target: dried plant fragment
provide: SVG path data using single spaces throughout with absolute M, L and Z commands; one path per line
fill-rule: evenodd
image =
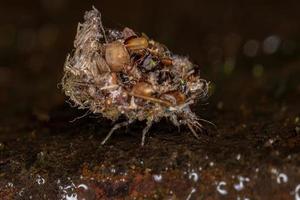
M 137 120 L 147 120 L 147 125 L 142 133 L 142 145 L 144 145 L 146 135 L 153 123 L 158 121 L 164 117 L 169 119 L 176 126 L 187 125 L 195 137 L 199 138 L 197 132 L 202 130 L 202 125 L 198 122 L 205 121 L 196 116 L 190 109 L 190 105 L 195 104 L 197 100 L 203 99 L 207 97 L 208 89 L 208 84 L 205 80 L 200 78 L 199 69 L 195 65 L 190 62 L 188 58 L 176 55 L 171 52 L 163 45 L 143 35 L 141 35 L 128 28 L 121 31 L 109 29 L 104 29 L 102 24 L 100 12 L 94 8 L 94 9 L 85 13 L 83 24 L 79 24 L 76 37 L 74 43 L 75 51 L 70 55 L 68 55 L 64 66 L 64 76 L 62 80 L 63 91 L 79 109 L 87 109 L 96 114 L 100 114 L 105 117 L 115 121 L 123 114 L 128 120 L 115 125 L 103 141 L 102 144 L 106 142 L 115 130 L 128 125 Z

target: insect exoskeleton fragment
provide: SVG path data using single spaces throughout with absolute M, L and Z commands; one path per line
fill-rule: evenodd
M 147 97 L 151 97 L 155 92 L 153 86 L 151 84 L 144 82 L 139 82 L 135 84 L 132 89 L 131 93 L 134 95 L 138 95 Z
M 125 45 L 129 50 L 133 51 L 142 50 L 147 48 L 149 44 L 147 39 L 143 37 L 138 37 L 134 38 L 131 38 L 126 41 L 125 40 Z
M 130 57 L 128 52 L 124 45 L 119 41 L 115 41 L 105 45 L 105 59 L 107 63 L 110 67 L 112 72 L 121 72 L 124 66 L 129 64 L 130 62 Z
M 177 106 L 185 103 L 186 98 L 184 94 L 178 91 L 174 91 L 172 92 L 164 93 L 162 96 L 162 98 L 166 100 L 172 104 L 173 106 Z

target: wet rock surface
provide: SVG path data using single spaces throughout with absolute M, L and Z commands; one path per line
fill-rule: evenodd
M 285 3 L 264 4 L 260 1 L 253 1 L 249 7 L 238 1 L 211 4 L 203 1 L 187 1 L 183 6 L 181 1 L 156 1 L 146 6 L 140 0 L 130 4 L 125 1 L 119 3 L 122 10 L 116 9 L 115 2 L 102 2 L 95 5 L 102 11 L 105 21 L 109 19 L 130 26 L 138 31 L 148 33 L 153 38 L 164 43 L 177 54 L 188 55 L 200 65 L 202 77 L 212 82 L 211 95 L 207 105 L 196 104 L 193 109 L 199 116 L 216 124 L 217 130 L 205 123 L 207 130 L 200 135 L 201 139 L 197 141 L 185 126 L 179 131 L 170 122 L 162 120 L 151 128 L 144 147 L 140 147 L 143 122 L 134 123 L 126 129 L 118 130 L 104 146 L 99 145 L 113 125 L 110 121 L 98 116 L 89 115 L 70 122 L 86 113 L 70 107 L 61 91 L 56 87 L 62 76 L 62 69 L 66 53 L 72 46 L 77 23 L 94 2 L 86 1 L 44 1 L 32 3 L 23 1 L 7 2 L 1 7 L 0 50 L 0 199 L 130 199 L 234 199 L 238 200 L 257 199 L 300 199 L 300 158 L 299 154 L 300 138 L 300 69 L 299 48 L 300 22 L 299 3 Z M 123 13 L 135 10 L 129 15 Z
M 244 74 L 233 76 L 227 84 L 230 91 L 218 91 L 212 96 L 210 105 L 194 108 L 200 113 L 205 113 L 205 118 L 217 124 L 217 130 L 209 129 L 201 135 L 202 140 L 196 140 L 187 129 L 178 130 L 166 121 L 159 122 L 151 130 L 144 147 L 140 146 L 142 123 L 136 123 L 123 130 L 117 131 L 105 146 L 99 144 L 111 127 L 111 121 L 94 116 L 87 116 L 72 123 L 69 121 L 82 114 L 66 105 L 56 107 L 48 113 L 42 113 L 18 120 L 18 124 L 14 123 L 15 118 L 5 120 L 1 127 L 0 170 L 1 168 L 0 193 L 1 199 L 17 198 L 22 199 L 127 199 L 266 199 L 299 199 L 300 175 L 299 167 L 300 163 L 299 150 L 300 138 L 297 129 L 299 125 L 299 105 L 296 100 L 300 96 L 295 87 L 291 86 L 290 91 L 286 93 L 284 100 L 274 100 L 272 90 L 268 89 L 268 82 L 282 75 L 273 72 L 271 77 L 265 79 L 260 85 L 250 80 L 246 90 L 237 84 Z

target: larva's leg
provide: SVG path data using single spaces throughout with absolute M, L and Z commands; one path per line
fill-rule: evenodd
M 193 127 L 190 123 L 187 123 L 188 126 L 190 130 L 196 139 L 200 140 L 200 137 L 199 136 Z
M 171 115 L 170 118 L 171 122 L 178 128 L 178 132 L 180 132 L 180 124 L 178 120 L 176 115 Z
M 122 127 L 127 126 L 133 122 L 131 119 L 130 121 L 122 122 L 114 125 L 114 126 L 107 135 L 105 139 L 101 142 L 101 145 L 104 145 L 111 136 L 115 130 L 116 130 Z
M 147 126 L 143 129 L 142 138 L 141 146 L 144 146 L 146 134 L 147 134 L 152 125 L 152 122 L 151 121 L 147 121 Z

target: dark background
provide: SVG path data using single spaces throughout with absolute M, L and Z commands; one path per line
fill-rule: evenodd
M 227 183 L 221 187 L 226 190 L 228 199 L 295 199 L 300 196 L 300 171 L 300 99 L 300 1 L 264 1 L 260 0 L 246 1 L 237 0 L 221 1 L 212 0 L 134 1 L 120 1 L 48 0 L 32 1 L 2 0 L 0 4 L 0 199 L 25 199 L 31 196 L 35 199 L 60 199 L 68 192 L 73 192 L 87 199 L 114 199 L 154 197 L 172 199 L 187 199 L 188 195 L 193 199 L 223 199 L 223 195 L 216 189 L 219 183 Z M 187 56 L 201 67 L 202 77 L 212 82 L 210 96 L 206 106 L 195 104 L 194 111 L 200 116 L 216 124 L 217 131 L 205 123 L 206 133 L 200 134 L 201 140 L 197 140 L 183 127 L 180 132 L 169 123 L 161 122 L 154 125 L 144 147 L 140 148 L 140 137 L 144 124 L 140 122 L 130 126 L 125 134 L 123 129 L 114 135 L 104 147 L 99 145 L 112 126 L 109 120 L 92 116 L 85 117 L 73 123 L 69 122 L 84 113 L 67 105 L 65 97 L 59 86 L 63 73 L 63 67 L 66 56 L 72 49 L 78 22 L 83 22 L 84 12 L 91 9 L 93 5 L 102 12 L 104 26 L 122 30 L 126 25 L 137 32 L 144 32 L 150 37 L 164 44 L 175 53 Z M 83 193 L 75 187 L 70 191 L 65 191 L 68 185 L 85 183 L 89 189 Z M 158 183 L 153 180 L 153 175 L 161 175 L 163 181 Z M 242 182 L 244 187 L 242 191 L 234 188 Z M 199 177 L 196 181 L 194 172 Z
M 30 1 L 2 1 L 0 9 L 0 101 L 1 109 L 7 110 L 6 115 L 27 112 L 37 109 L 45 109 L 62 103 L 63 97 L 56 85 L 60 82 L 65 56 L 71 50 L 78 22 L 82 22 L 85 11 L 91 9 L 92 4 L 102 12 L 104 24 L 108 27 L 121 28 L 127 26 L 139 32 L 143 32 L 168 46 L 173 52 L 188 56 L 203 68 L 202 72 L 207 79 L 215 83 L 226 74 L 237 71 L 244 71 L 247 76 L 252 77 L 254 72 L 259 75 L 261 71 L 269 71 L 275 68 L 283 68 L 282 63 L 291 63 L 299 60 L 300 22 L 299 1 L 187 1 L 90 1 L 52 0 Z M 275 50 L 271 53 L 264 52 L 263 43 L 270 36 L 275 36 Z M 245 55 L 245 44 L 250 40 L 254 40 L 254 44 L 250 42 L 249 49 L 251 56 Z M 223 84 L 221 90 L 231 89 Z

